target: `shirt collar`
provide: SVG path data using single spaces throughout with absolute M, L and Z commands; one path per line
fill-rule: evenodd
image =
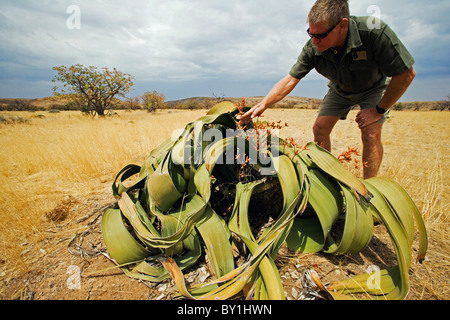
M 351 52 L 351 49 L 357 48 L 363 45 L 362 41 L 361 40 L 357 23 L 355 19 L 355 17 L 350 17 L 349 22 L 349 30 L 347 42 L 347 52 Z

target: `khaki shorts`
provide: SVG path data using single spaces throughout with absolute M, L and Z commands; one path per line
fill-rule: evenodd
M 362 109 L 375 108 L 383 96 L 386 89 L 387 85 L 382 85 L 384 86 L 377 87 L 361 94 L 346 94 L 339 92 L 332 88 L 330 88 L 319 108 L 319 116 L 339 116 L 341 120 L 345 120 L 352 109 L 359 106 Z M 388 110 L 378 122 L 379 123 L 384 123 L 388 118 Z

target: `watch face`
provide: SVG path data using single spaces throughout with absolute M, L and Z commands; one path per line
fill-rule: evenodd
M 377 105 L 376 108 L 377 112 L 381 114 L 383 114 L 387 111 L 383 109 Z

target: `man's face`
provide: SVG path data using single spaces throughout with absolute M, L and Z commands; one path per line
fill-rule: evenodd
M 345 39 L 345 37 L 342 32 L 343 32 L 343 28 L 342 23 L 344 21 L 341 21 L 331 30 L 325 38 L 320 39 L 316 37 L 312 36 L 312 42 L 316 47 L 317 51 L 322 52 L 332 47 L 338 47 L 342 45 Z M 330 30 L 330 26 L 325 23 L 310 24 L 309 25 L 309 33 L 313 35 L 322 34 L 326 33 Z

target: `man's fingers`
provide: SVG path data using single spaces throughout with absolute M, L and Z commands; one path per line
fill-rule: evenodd
M 254 111 L 250 110 L 248 111 L 244 114 L 242 115 L 240 119 L 240 123 L 248 123 L 252 117 L 253 112 Z
M 240 123 L 247 123 L 252 119 L 261 115 L 264 110 L 264 109 L 257 105 L 258 106 L 256 106 L 252 108 L 241 116 Z
M 239 122 L 242 124 L 245 124 L 249 122 L 253 117 L 253 112 L 254 111 L 250 110 L 249 111 L 242 115 Z

